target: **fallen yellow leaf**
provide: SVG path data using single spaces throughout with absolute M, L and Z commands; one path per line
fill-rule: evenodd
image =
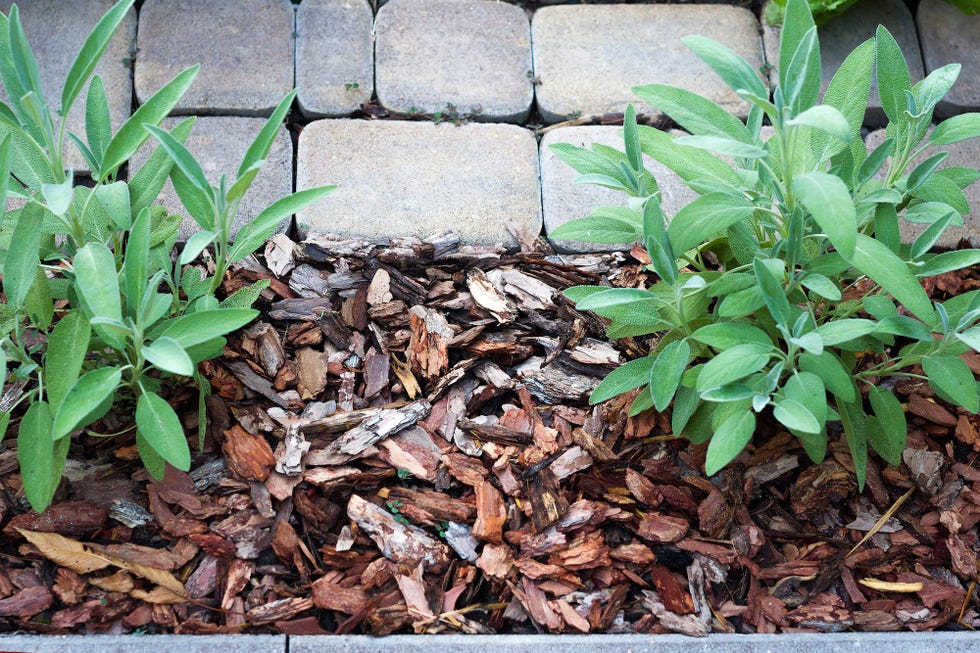
M 914 593 L 923 590 L 923 584 L 918 582 L 914 583 L 896 582 L 885 581 L 873 578 L 865 578 L 858 581 L 862 585 L 878 591 L 902 593 Z

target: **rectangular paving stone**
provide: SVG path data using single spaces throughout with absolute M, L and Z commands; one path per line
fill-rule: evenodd
M 323 184 L 336 184 L 339 188 L 327 198 L 297 214 L 297 225 L 301 237 L 310 231 L 335 233 L 382 242 L 396 236 L 427 236 L 450 229 L 458 233 L 465 244 L 517 244 L 504 226 L 509 219 L 537 234 L 541 227 L 541 208 L 538 181 L 537 145 L 531 132 L 513 125 L 473 123 L 459 126 L 447 123 L 401 121 L 340 120 L 319 120 L 308 125 L 300 135 L 297 169 L 297 191 Z
M 818 36 L 821 48 L 822 79 L 821 94 L 825 91 L 834 74 L 852 50 L 868 39 L 874 37 L 878 24 L 883 25 L 895 38 L 905 56 L 913 83 L 924 77 L 922 58 L 916 29 L 911 13 L 903 0 L 862 0 L 818 29 Z M 865 123 L 870 126 L 883 126 L 887 122 L 873 79 Z M 778 61 L 780 28 L 763 23 L 763 34 L 767 59 L 774 67 Z
M 363 103 L 370 101 L 374 88 L 373 13 L 367 0 L 306 0 L 298 7 L 296 22 L 296 83 L 299 106 L 304 115 L 311 118 L 347 116 L 358 110 Z
M 627 194 L 599 186 L 572 183 L 580 174 L 562 161 L 552 150 L 550 146 L 557 143 L 567 143 L 582 147 L 590 147 L 594 144 L 609 146 L 623 152 L 622 126 L 563 126 L 546 132 L 540 144 L 541 189 L 544 227 L 546 236 L 559 226 L 571 220 L 587 216 L 595 208 L 605 206 L 627 206 Z M 682 207 L 697 198 L 697 194 L 686 186 L 676 174 L 652 158 L 644 155 L 644 165 L 656 179 L 661 191 L 661 203 L 666 214 L 671 217 Z M 560 250 L 573 252 L 594 251 L 607 251 L 613 249 L 628 249 L 627 245 L 619 246 L 612 244 L 578 242 L 551 239 L 552 244 Z
M 217 651 L 224 653 L 285 653 L 288 649 L 286 635 L 145 635 L 139 636 L 131 635 L 0 635 L 0 649 L 7 651 L 29 651 L 33 653 L 210 653 Z
M 452 108 L 479 121 L 523 122 L 528 116 L 533 99 L 530 25 L 521 7 L 491 0 L 392 0 L 378 11 L 376 26 L 376 83 L 379 102 L 389 110 L 406 113 L 418 111 L 424 113 L 446 112 Z
M 139 102 L 143 103 L 182 70 L 195 64 L 202 66 L 194 83 L 174 110 L 174 114 L 192 114 L 269 115 L 282 98 L 293 86 L 293 44 L 294 16 L 292 4 L 286 0 L 147 0 L 140 10 L 138 46 L 139 50 L 135 71 L 135 88 Z
M 963 112 L 980 110 L 980 15 L 968 16 L 952 5 L 942 0 L 922 0 L 918 8 L 916 19 L 926 71 L 930 72 L 949 63 L 960 63 L 962 66 L 958 80 L 944 100 L 937 106 L 936 115 L 946 117 Z
M 578 115 L 599 115 L 612 112 L 623 112 L 629 102 L 635 103 L 638 112 L 659 115 L 654 109 L 638 101 L 631 88 L 640 84 L 659 83 L 677 85 L 705 96 L 744 118 L 749 107 L 679 40 L 689 34 L 704 34 L 730 47 L 759 69 L 763 66 L 758 21 L 748 9 L 723 5 L 618 5 L 549 6 L 539 9 L 532 19 L 532 36 L 538 108 L 546 122 L 559 122 Z
M 59 109 L 62 89 L 67 74 L 77 54 L 91 30 L 114 4 L 114 0 L 18 0 L 18 4 L 22 24 L 37 61 L 45 98 L 55 120 Z M 130 10 L 112 39 L 95 71 L 102 79 L 107 96 L 112 126 L 117 129 L 129 116 L 132 102 L 132 59 L 135 48 L 137 22 L 136 11 Z M 86 87 L 75 102 L 68 118 L 67 130 L 85 139 L 84 119 Z M 74 145 L 66 137 L 65 164 L 79 173 L 89 173 L 88 166 Z M 14 1 L 1 0 L 0 9 L 6 15 Z M 0 91 L 3 101 L 7 101 L 6 93 Z
M 936 244 L 939 248 L 956 248 L 962 240 L 966 240 L 973 247 L 980 247 L 980 182 L 975 182 L 963 191 L 971 208 L 971 212 L 963 218 L 963 226 L 948 228 Z M 943 146 L 940 150 L 949 151 L 949 155 L 940 167 L 964 166 L 974 168 L 980 167 L 980 139 L 972 139 Z M 903 243 L 911 243 L 928 226 L 900 220 L 899 225 Z M 869 152 L 882 143 L 885 139 L 885 129 L 880 129 L 870 133 L 865 139 L 866 145 Z M 913 161 L 911 169 L 936 152 L 938 148 L 929 148 Z
M 233 182 L 239 166 L 249 146 L 265 122 L 260 118 L 212 116 L 203 116 L 197 118 L 185 145 L 197 159 L 210 183 L 216 186 L 222 174 L 227 175 L 229 185 Z M 269 205 L 292 192 L 292 172 L 293 150 L 292 141 L 286 129 L 282 128 L 276 138 L 264 165 L 240 203 L 233 226 L 234 233 Z M 172 211 L 187 214 L 168 179 L 158 202 Z M 156 140 L 151 138 L 134 156 L 130 164 L 130 175 L 140 168 L 156 147 Z M 180 226 L 179 239 L 183 241 L 202 228 L 188 216 Z M 171 117 L 164 121 L 163 128 L 169 130 L 186 118 Z M 290 225 L 290 219 L 285 219 L 278 230 L 285 231 Z

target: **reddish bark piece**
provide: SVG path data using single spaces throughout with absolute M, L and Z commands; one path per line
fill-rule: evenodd
M 313 608 L 314 602 L 312 598 L 302 597 L 287 597 L 250 609 L 246 615 L 248 622 L 257 625 L 267 624 L 273 622 L 292 618 L 299 614 Z
M 476 494 L 476 518 L 472 532 L 473 536 L 484 541 L 498 544 L 502 542 L 503 527 L 507 517 L 507 512 L 503 496 L 490 482 L 485 479 L 475 486 Z
M 690 595 L 668 569 L 659 565 L 652 565 L 649 569 L 650 579 L 666 609 L 673 613 L 681 615 L 693 613 L 694 609 L 693 601 Z
M 440 312 L 421 306 L 413 306 L 409 312 L 410 316 L 411 338 L 408 351 L 409 355 L 409 364 L 413 372 L 427 381 L 434 381 L 449 370 L 449 359 L 448 350 L 453 334 L 446 319 Z
M 687 521 L 681 518 L 670 516 L 655 512 L 650 512 L 642 518 L 637 527 L 637 535 L 649 541 L 656 542 L 677 542 L 683 539 L 687 533 L 689 526 Z
M 88 535 L 102 529 L 105 525 L 108 515 L 105 509 L 84 501 L 68 501 L 51 505 L 41 514 L 32 511 L 25 514 L 14 516 L 4 528 L 4 533 L 9 536 L 16 536 L 18 529 L 56 533 L 67 536 L 79 536 Z
M 354 494 L 348 502 L 347 514 L 364 532 L 370 536 L 385 557 L 397 563 L 409 564 L 413 566 L 423 563 L 432 571 L 437 573 L 443 569 L 448 561 L 448 552 L 446 547 L 419 528 L 398 522 L 392 514 Z
M 54 603 L 54 597 L 45 586 L 33 586 L 24 589 L 7 598 L 0 600 L 0 616 L 27 619 L 49 608 Z
M 347 614 L 355 614 L 363 609 L 367 603 L 369 597 L 365 591 L 356 587 L 345 587 L 326 578 L 321 578 L 314 582 L 311 587 L 313 592 L 313 603 L 317 608 L 338 611 Z
M 443 449 L 435 439 L 423 428 L 417 426 L 408 428 L 380 442 L 378 456 L 394 468 L 406 470 L 417 478 L 430 482 L 435 481 L 440 459 L 443 454 Z
M 955 415 L 932 399 L 926 398 L 916 393 L 909 396 L 908 411 L 925 419 L 940 425 L 956 427 L 957 423 L 957 419 Z
M 236 425 L 224 432 L 225 440 L 222 447 L 228 467 L 236 477 L 249 481 L 264 481 L 269 475 L 275 465 L 275 459 L 271 448 L 264 437 L 253 435 L 244 430 L 241 426 Z
M 230 558 L 234 557 L 236 551 L 236 547 L 235 543 L 216 534 L 212 533 L 195 533 L 188 536 L 190 540 L 202 548 L 207 553 L 213 556 L 224 558 Z
M 663 495 L 658 491 L 653 483 L 645 476 L 639 472 L 631 468 L 627 468 L 625 476 L 626 486 L 635 499 L 651 507 L 657 507 L 663 502 Z

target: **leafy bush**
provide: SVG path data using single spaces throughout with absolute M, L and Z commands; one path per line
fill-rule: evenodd
M 978 411 L 978 384 L 960 354 L 980 348 L 980 292 L 974 291 L 933 305 L 920 281 L 980 262 L 980 249 L 929 253 L 943 232 L 970 211 L 962 189 L 980 177 L 980 171 L 961 167 L 938 168 L 948 154 L 939 151 L 912 165 L 927 147 L 945 145 L 980 135 L 980 113 L 952 117 L 929 131 L 933 110 L 960 73 L 957 63 L 944 66 L 913 86 L 904 57 L 891 34 L 883 28 L 849 54 L 818 104 L 821 75 L 820 54 L 815 25 L 805 0 L 790 0 L 779 50 L 778 84 L 770 93 L 751 65 L 723 45 L 697 35 L 683 39 L 751 107 L 746 124 L 705 98 L 678 88 L 653 83 L 633 90 L 693 135 L 677 137 L 637 124 L 632 106 L 625 113 L 625 154 L 599 145 L 590 150 L 559 143 L 554 151 L 584 176 L 578 180 L 618 189 L 630 195 L 628 207 L 605 207 L 552 231 L 553 238 L 625 243 L 643 240 L 659 280 L 650 289 L 579 286 L 565 292 L 579 306 L 611 319 L 610 337 L 657 334 L 651 353 L 610 373 L 590 397 L 595 403 L 641 387 L 631 411 L 665 410 L 673 400 L 672 430 L 696 443 L 707 442 L 706 472 L 713 474 L 732 460 L 751 441 L 759 413 L 768 412 L 799 439 L 814 462 L 825 457 L 828 425 L 839 422 L 847 436 L 860 484 L 864 482 L 868 445 L 892 465 L 900 462 L 907 432 L 904 409 L 891 390 L 890 377 L 925 378 L 939 396 L 970 411 Z M 662 211 L 655 179 L 643 168 L 641 151 L 668 167 L 700 196 L 668 220 Z M 874 70 L 888 123 L 886 141 L 869 154 L 860 132 Z M 927 225 L 911 245 L 900 241 L 899 220 Z
M 831 19 L 843 13 L 859 0 L 809 0 L 809 6 L 815 21 L 817 25 L 822 25 Z M 787 4 L 786 0 L 774 0 L 765 6 L 764 17 L 769 25 L 778 25 L 783 22 Z M 960 9 L 963 13 L 971 16 L 980 14 L 980 0 L 945 0 L 950 4 Z
M 0 241 L 5 304 L 0 304 L 0 352 L 8 382 L 24 393 L 0 415 L 0 427 L 5 431 L 16 404 L 29 403 L 20 423 L 16 442 L 25 493 L 34 509 L 44 511 L 58 487 L 72 434 L 104 417 L 114 405 L 134 411 L 136 440 L 141 458 L 153 477 L 162 478 L 165 462 L 187 471 L 191 455 L 179 417 L 162 395 L 190 378 L 199 386 L 203 435 L 203 397 L 208 383 L 197 374 L 197 363 L 221 355 L 227 334 L 249 323 L 258 313 L 250 307 L 264 286 L 256 284 L 220 301 L 215 295 L 229 266 L 260 247 L 283 219 L 333 190 L 333 186 L 307 190 L 273 203 L 232 237 L 232 223 L 240 201 L 261 168 L 296 92 L 287 95 L 255 138 L 231 184 L 223 176 L 215 189 L 207 182 L 198 163 L 183 146 L 195 119 L 184 120 L 169 133 L 158 127 L 192 83 L 198 67 L 187 68 L 150 98 L 114 133 L 102 80 L 92 72 L 115 31 L 134 1 L 121 0 L 106 13 L 87 38 L 64 82 L 60 108 L 53 116 L 43 95 L 37 64 L 25 37 L 16 5 L 0 21 L 0 78 L 10 102 L 0 109 Z M 169 177 L 190 216 L 203 227 L 171 258 L 181 217 L 153 204 Z M 65 145 L 70 141 L 78 148 L 91 170 L 94 187 L 75 183 L 73 172 L 64 170 Z M 162 145 L 138 171 L 130 169 L 128 182 L 120 179 L 120 170 L 151 135 Z M 66 132 L 65 118 L 87 84 L 84 137 Z M 214 246 L 215 273 L 209 277 L 189 265 L 209 244 Z M 8 210 L 8 199 L 21 208 Z

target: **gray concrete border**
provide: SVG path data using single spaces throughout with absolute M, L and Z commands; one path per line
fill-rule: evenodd
M 914 632 L 747 635 L 714 634 L 702 639 L 676 635 L 396 635 L 383 637 L 353 636 L 219 635 L 199 636 L 187 635 L 113 636 L 105 635 L 49 636 L 27 635 L 0 635 L 0 651 L 12 652 L 51 653 L 99 652 L 105 653 L 270 653 L 427 653 L 434 648 L 459 653 L 484 653 L 492 649 L 510 653 L 770 653 L 778 652 L 843 653 L 865 650 L 881 653 L 905 653 L 914 647 L 915 653 L 948 653 L 953 650 L 978 650 L 980 635 L 971 631 L 920 633 Z

